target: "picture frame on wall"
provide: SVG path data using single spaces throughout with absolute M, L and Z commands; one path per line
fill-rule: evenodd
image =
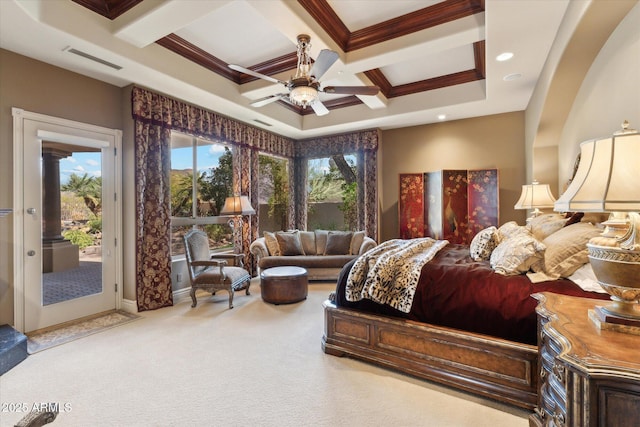
M 423 173 L 401 173 L 399 177 L 398 219 L 399 227 L 399 238 L 405 239 L 425 237 L 424 205 L 424 180 Z

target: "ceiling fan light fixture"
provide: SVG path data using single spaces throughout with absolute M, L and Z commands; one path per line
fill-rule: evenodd
M 318 93 L 317 89 L 311 86 L 298 86 L 291 89 L 290 94 L 290 101 L 294 104 L 299 106 L 305 108 L 310 105 L 318 99 Z

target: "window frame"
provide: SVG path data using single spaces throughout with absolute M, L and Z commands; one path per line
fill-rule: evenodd
M 210 225 L 229 225 L 229 216 L 198 216 L 196 199 L 198 195 L 197 179 L 198 173 L 198 143 L 203 141 L 210 145 L 220 145 L 226 148 L 230 148 L 233 157 L 233 148 L 230 144 L 220 141 L 195 136 L 174 131 L 171 135 L 171 146 L 170 151 L 174 149 L 173 145 L 174 137 L 189 139 L 191 143 L 192 157 L 191 166 L 192 164 L 192 191 L 191 216 L 170 216 L 170 229 L 172 233 L 175 228 L 191 226 L 192 229 L 203 229 L 203 226 Z M 211 249 L 210 253 L 223 253 L 233 251 L 233 246 L 229 248 Z M 172 261 L 185 259 L 185 252 L 178 254 L 171 253 Z M 185 146 L 179 148 L 185 148 L 189 146 Z M 171 166 L 171 171 L 173 171 L 173 166 Z M 171 175 L 170 177 L 170 185 L 171 183 Z

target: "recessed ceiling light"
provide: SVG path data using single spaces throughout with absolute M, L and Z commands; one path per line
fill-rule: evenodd
M 496 57 L 497 62 L 498 61 L 506 61 L 510 59 L 514 56 L 514 54 L 510 52 L 504 52 L 500 54 Z
M 505 75 L 503 78 L 504 81 L 510 81 L 518 79 L 522 77 L 523 76 L 519 73 L 513 73 L 511 74 Z
M 444 114 L 440 114 L 437 116 L 438 120 L 444 120 L 446 119 L 446 115 Z

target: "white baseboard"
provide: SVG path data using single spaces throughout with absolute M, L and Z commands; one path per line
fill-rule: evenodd
M 177 304 L 186 300 L 191 300 L 190 293 L 191 287 L 188 287 L 177 290 L 172 293 L 173 299 L 173 305 Z M 134 300 L 123 299 L 121 305 L 120 309 L 126 312 L 133 313 L 138 313 L 137 302 Z
M 138 303 L 134 300 L 123 299 L 121 303 L 120 309 L 126 312 L 134 314 L 138 312 L 137 304 Z
M 188 300 L 192 299 L 190 297 L 191 286 L 177 290 L 173 292 L 173 301 L 174 305 L 188 299 Z

